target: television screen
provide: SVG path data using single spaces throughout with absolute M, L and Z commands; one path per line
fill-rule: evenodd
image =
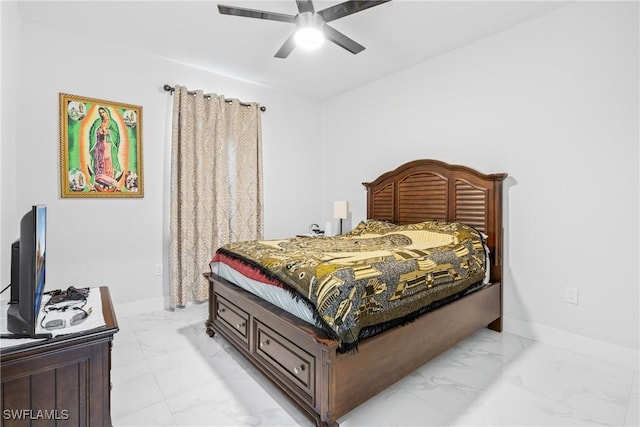
M 35 256 L 35 280 L 36 290 L 34 304 L 34 319 L 37 319 L 45 283 L 45 260 L 46 238 L 46 218 L 47 214 L 46 207 L 42 206 L 36 206 L 35 215 Z
M 46 234 L 47 212 L 46 205 L 37 205 L 24 215 L 20 224 L 20 238 L 12 246 L 12 272 L 11 283 L 12 304 L 9 308 L 7 316 L 7 329 L 17 337 L 41 337 L 36 334 L 36 328 L 42 295 L 46 282 Z M 13 300 L 15 294 L 18 301 Z

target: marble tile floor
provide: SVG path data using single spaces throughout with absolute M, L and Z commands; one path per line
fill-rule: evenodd
M 338 420 L 341 427 L 419 426 L 639 426 L 638 371 L 621 367 L 507 333 L 499 333 L 483 329 Z M 112 366 L 112 417 L 114 426 L 314 426 L 312 422 L 220 337 L 210 338 L 204 332 L 207 304 L 193 304 L 184 309 L 147 313 L 119 319 L 120 329 L 114 340 Z

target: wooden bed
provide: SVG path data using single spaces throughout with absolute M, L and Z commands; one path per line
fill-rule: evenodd
M 398 224 L 407 224 L 430 220 L 465 222 L 488 235 L 487 242 L 491 252 L 490 284 L 451 303 L 424 315 L 410 323 L 391 329 L 362 341 L 356 353 L 338 354 L 339 342 L 331 339 L 321 330 L 310 325 L 213 274 L 207 274 L 209 282 L 209 318 L 206 323 L 208 335 L 220 334 L 261 371 L 320 426 L 337 426 L 337 419 L 484 326 L 502 331 L 502 183 L 507 174 L 484 174 L 467 167 L 426 159 L 412 161 L 382 175 L 373 182 L 363 184 L 367 191 L 367 218 L 391 221 Z

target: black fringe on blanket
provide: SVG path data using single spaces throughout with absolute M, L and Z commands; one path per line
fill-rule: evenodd
M 360 330 L 358 337 L 350 342 L 341 341 L 341 343 L 337 350 L 340 354 L 355 353 L 358 351 L 358 344 L 362 341 L 375 335 L 393 328 L 411 323 L 422 315 L 435 310 L 456 300 L 467 294 L 479 289 L 485 285 L 480 281 L 457 293 L 434 302 L 408 315 L 379 324 L 366 327 Z M 304 302 L 310 309 L 317 323 L 322 326 L 322 330 L 332 339 L 340 341 L 340 337 L 333 330 L 322 318 L 317 312 L 315 305 L 308 299 L 278 277 L 251 260 L 246 259 L 224 249 L 220 248 L 217 252 L 229 258 L 231 258 L 279 283 L 295 300 Z
M 411 323 L 422 315 L 435 310 L 452 302 L 470 293 L 483 287 L 484 285 L 482 281 L 471 285 L 464 290 L 434 302 L 418 310 L 403 317 L 394 319 L 383 323 L 363 328 L 360 333 L 357 342 L 360 342 L 368 338 L 380 333 L 398 326 L 402 326 Z

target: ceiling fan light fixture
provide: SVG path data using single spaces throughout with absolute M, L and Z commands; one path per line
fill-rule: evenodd
M 357 54 L 366 48 L 328 24 L 336 20 L 365 10 L 392 0 L 343 1 L 316 12 L 312 0 L 295 0 L 299 12 L 295 15 L 218 4 L 218 10 L 220 14 L 296 24 L 296 30 L 288 36 L 274 56 L 281 59 L 287 58 L 296 46 L 305 49 L 316 49 L 323 44 L 325 38 L 329 41 L 352 53 Z
M 315 13 L 307 12 L 300 13 L 296 19 L 297 28 L 294 36 L 294 40 L 297 46 L 305 50 L 314 50 L 319 48 L 324 42 L 325 38 L 323 30 L 324 22 L 321 16 Z
M 302 27 L 296 31 L 294 38 L 296 45 L 301 48 L 305 50 L 315 50 L 319 48 L 324 42 L 324 36 L 321 30 L 317 28 L 311 27 Z

